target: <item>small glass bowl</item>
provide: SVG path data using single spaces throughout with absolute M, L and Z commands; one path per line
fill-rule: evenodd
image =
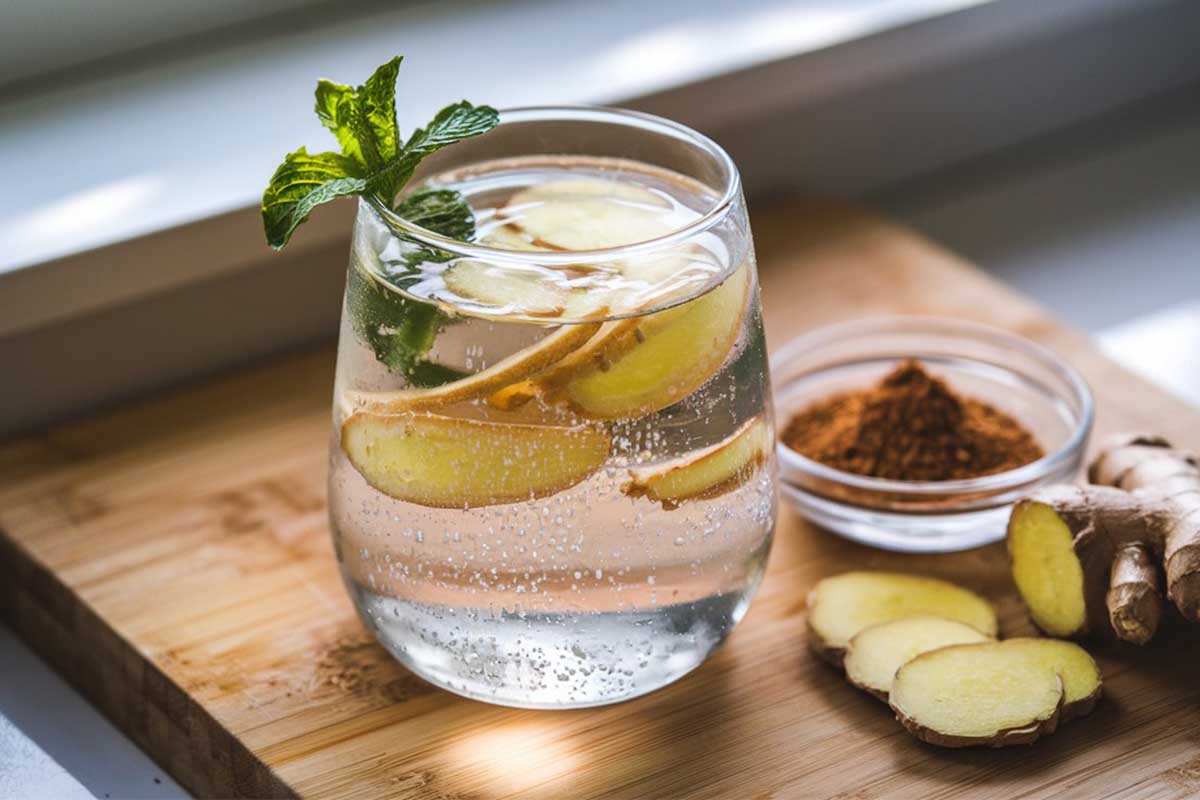
M 980 546 L 1003 539 L 1011 503 L 1041 485 L 1072 480 L 1079 470 L 1093 421 L 1093 399 L 1080 373 L 1047 349 L 1001 330 L 952 319 L 906 316 L 859 320 L 825 327 L 791 341 L 770 359 L 780 434 L 796 411 L 831 395 L 872 385 L 903 360 L 915 357 L 960 393 L 990 404 L 1016 418 L 1031 431 L 1047 455 L 1019 468 L 972 479 L 924 482 L 880 479 L 844 472 L 812 460 L 778 442 L 782 496 L 810 521 L 851 540 L 888 550 L 904 552 L 951 552 Z

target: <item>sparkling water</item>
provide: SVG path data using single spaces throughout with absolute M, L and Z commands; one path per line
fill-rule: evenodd
M 743 268 L 745 307 L 728 320 L 735 328 L 700 385 L 670 404 L 647 413 L 599 420 L 553 395 L 503 410 L 482 396 L 412 413 L 524 426 L 588 425 L 603 429 L 611 441 L 607 458 L 583 479 L 555 492 L 532 491 L 519 502 L 461 502 L 445 508 L 390 495 L 373 486 L 346 451 L 343 427 L 355 408 L 354 393 L 404 390 L 404 382 L 378 360 L 344 313 L 338 363 L 329 491 L 335 546 L 345 581 L 364 621 L 398 660 L 434 684 L 473 698 L 516 706 L 555 708 L 595 705 L 631 698 L 672 682 L 699 665 L 741 619 L 763 574 L 771 539 L 776 502 L 770 442 L 738 466 L 737 475 L 676 502 L 630 491 L 637 471 L 681 464 L 727 447 L 730 438 L 758 422 L 769 435 L 771 419 L 762 328 L 749 243 L 711 234 L 708 240 L 688 243 L 690 278 L 630 287 L 642 293 L 638 307 L 653 310 L 704 296 Z M 500 163 L 432 181 L 458 188 L 472 200 L 483 236 L 503 220 L 505 200 L 530 185 L 584 175 L 639 186 L 669 199 L 662 207 L 674 228 L 696 218 L 713 199 L 690 183 L 631 163 Z M 464 372 L 477 372 L 561 329 L 550 320 L 529 318 L 510 306 L 496 314 L 487 297 L 453 302 L 459 313 L 439 334 L 428 358 Z M 445 264 L 432 264 L 410 294 L 446 303 L 455 296 L 438 277 Z M 378 252 L 388 245 L 361 217 L 356 237 Z M 705 370 L 706 341 L 679 352 Z M 433 467 L 424 477 L 417 461 L 412 480 L 452 481 Z M 471 471 L 474 442 L 464 439 L 462 471 Z M 590 283 L 588 291 L 624 292 L 620 279 L 610 285 Z

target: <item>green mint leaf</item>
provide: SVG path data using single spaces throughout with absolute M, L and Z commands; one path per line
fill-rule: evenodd
M 356 88 L 323 79 L 318 82 L 315 94 L 317 115 L 323 125 L 333 133 L 338 140 L 344 154 L 359 163 L 365 172 L 377 173 L 383 170 L 397 158 L 401 144 L 395 106 L 396 79 L 402 58 L 397 56 L 377 69 L 364 84 Z
M 412 374 L 421 374 L 421 367 L 437 333 L 437 308 L 426 303 L 412 301 L 377 284 L 377 278 L 366 274 L 361 266 L 351 266 L 347 276 L 346 293 L 347 312 L 355 332 L 372 350 L 376 359 L 391 371 L 402 374 L 413 384 Z
M 315 90 L 315 111 L 322 124 L 336 136 L 342 152 L 309 155 L 303 147 L 288 156 L 275 173 L 263 195 L 262 216 L 268 243 L 280 250 L 317 205 L 345 195 L 376 195 L 391 203 L 424 157 L 456 141 L 487 132 L 498 123 L 498 112 L 487 106 L 475 106 L 465 101 L 443 108 L 428 125 L 413 132 L 406 143 L 400 135 L 396 115 L 396 80 L 402 59 L 397 57 L 382 65 L 358 88 L 321 79 Z M 416 386 L 436 385 L 464 377 L 457 371 L 426 360 L 438 332 L 450 319 L 433 304 L 410 299 L 382 284 L 384 277 L 371 273 L 355 258 L 347 282 L 347 310 L 356 333 L 372 348 L 378 360 Z M 417 191 L 399 202 L 397 213 L 418 225 L 451 238 L 470 241 L 475 233 L 474 217 L 464 197 L 451 189 Z M 413 268 L 420 263 L 446 260 L 447 253 L 414 244 L 401 267 Z M 400 274 L 395 280 L 397 288 L 406 275 Z
M 466 101 L 443 108 L 425 128 L 417 129 L 405 144 L 398 158 L 382 170 L 371 175 L 368 181 L 368 190 L 385 197 L 392 197 L 411 177 L 418 164 L 428 155 L 458 141 L 485 133 L 499 123 L 498 112 L 490 106 L 475 106 Z
M 490 130 L 498 124 L 499 119 L 497 110 L 488 106 L 475 106 L 465 100 L 443 108 L 426 127 L 415 131 L 404 146 L 406 156 L 422 158 L 427 155 L 455 142 L 482 134 Z
M 358 166 L 344 155 L 328 152 L 309 155 L 303 147 L 289 155 L 276 171 L 263 195 L 261 210 L 267 242 L 276 249 L 281 249 L 298 226 L 304 222 L 313 208 L 336 197 L 362 193 L 367 179 L 357 176 Z
M 393 372 L 402 374 L 409 383 L 416 386 L 434 386 L 463 378 L 465 373 L 428 361 L 425 357 L 432 347 L 438 332 L 447 321 L 447 317 L 432 304 L 411 300 L 378 284 L 378 277 L 366 274 L 362 267 L 354 264 L 348 272 L 347 297 L 347 314 L 356 333 L 372 350 L 377 360 Z
M 358 102 L 364 123 L 372 135 L 375 150 L 381 160 L 381 167 L 395 160 L 399 154 L 402 142 L 396 115 L 396 88 L 398 71 L 402 58 L 398 56 L 377 69 L 357 91 Z M 388 197 L 393 196 L 400 187 L 396 186 Z
M 409 384 L 424 387 L 439 385 L 465 377 L 462 372 L 428 361 L 425 357 L 434 344 L 437 334 L 450 319 L 433 304 L 413 301 L 379 284 L 381 276 L 368 275 L 363 267 L 356 264 L 349 271 L 347 293 L 350 319 L 358 336 L 371 347 L 378 361 L 392 371 L 403 375 Z M 451 189 L 429 189 L 416 192 L 402 199 L 396 206 L 397 213 L 408 221 L 448 237 L 469 241 L 475 237 L 475 220 L 469 204 L 459 192 Z M 423 247 L 414 249 L 405 259 L 407 266 L 414 267 L 420 263 L 444 260 L 449 254 Z
M 362 86 L 353 87 L 323 79 L 316 84 L 315 109 L 320 122 L 335 135 L 343 152 L 308 155 L 303 148 L 289 155 L 273 177 L 263 197 L 262 212 L 268 243 L 280 250 L 315 206 L 344 195 L 376 194 L 390 202 L 410 178 L 420 161 L 427 155 L 457 141 L 486 132 L 498 123 L 498 112 L 489 106 L 475 106 L 465 101 L 443 108 L 425 128 L 417 129 L 405 143 L 400 135 L 396 115 L 396 81 L 402 58 L 398 56 L 378 68 Z
M 320 78 L 315 91 L 316 103 L 315 107 L 316 113 L 323 126 L 334 134 L 344 155 L 358 164 L 363 172 L 371 171 L 372 166 L 363 150 L 363 143 L 366 133 L 359 121 L 355 91 L 352 87 Z
M 425 360 L 420 360 L 404 366 L 403 371 L 409 384 L 420 387 L 433 387 L 456 381 L 468 377 L 467 373 L 433 362 Z
M 416 192 L 402 199 L 395 207 L 397 214 L 410 222 L 447 237 L 462 241 L 470 241 L 475 236 L 475 222 L 474 215 L 467 201 L 458 191 L 451 189 L 429 189 Z

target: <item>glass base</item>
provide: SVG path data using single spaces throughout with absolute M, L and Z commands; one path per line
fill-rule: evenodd
M 674 682 L 701 664 L 745 614 L 755 586 L 739 593 L 710 596 L 696 602 L 620 612 L 557 614 L 530 614 L 424 605 L 378 594 L 353 583 L 349 588 L 363 619 L 381 643 L 405 666 L 430 683 L 466 697 L 505 706 L 541 709 L 568 709 L 610 704 L 643 695 Z

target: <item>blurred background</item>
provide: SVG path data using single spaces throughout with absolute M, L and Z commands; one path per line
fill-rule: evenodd
M 1200 4 L 1192 0 L 680 0 L 390 2 L 310 0 L 170 2 L 159 0 L 8 0 L 0 5 L 0 330 L 0 434 L 5 436 L 293 349 L 333 339 L 339 310 L 352 202 L 321 209 L 282 255 L 264 245 L 257 207 L 262 188 L 283 154 L 303 144 L 325 150 L 329 143 L 310 111 L 317 76 L 356 83 L 397 52 L 406 56 L 399 89 L 400 125 L 410 129 L 452 97 L 499 106 L 599 102 L 643 109 L 693 125 L 727 146 L 742 170 L 752 210 L 789 195 L 847 198 L 916 228 L 1042 302 L 1057 316 L 1095 335 L 1110 355 L 1200 406 Z M 0 627 L 0 796 L 181 796 L 179 789 Z

